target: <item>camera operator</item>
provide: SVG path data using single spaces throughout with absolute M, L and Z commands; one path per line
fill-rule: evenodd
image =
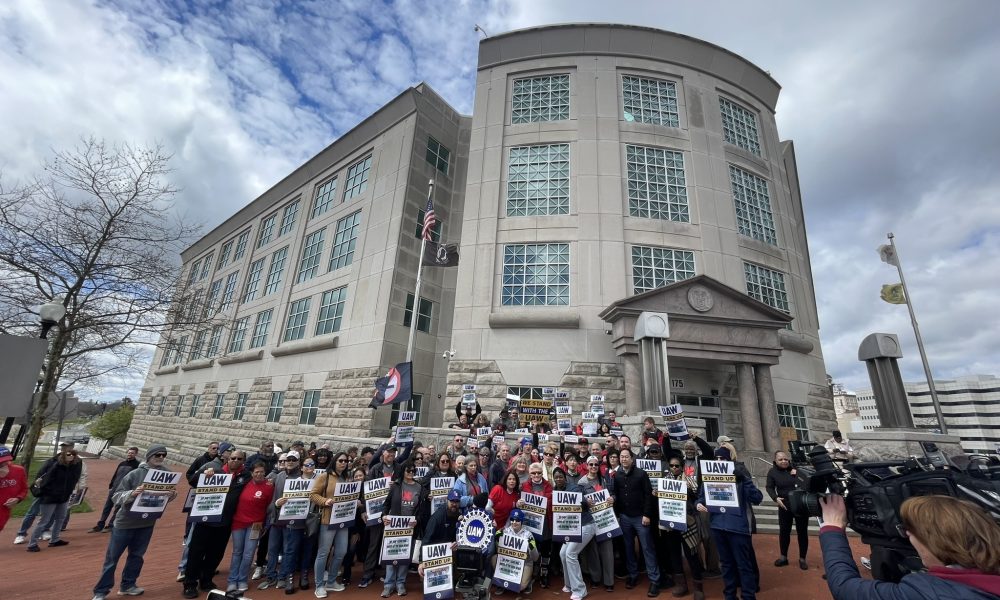
M 854 451 L 848 439 L 844 438 L 839 430 L 832 431 L 832 438 L 826 441 L 824 446 L 829 453 L 834 461 L 843 462 L 851 462 L 854 458 Z
M 834 493 L 820 499 L 824 523 L 820 533 L 820 540 L 829 587 L 833 598 L 846 600 L 932 598 L 995 600 L 1000 597 L 1000 526 L 987 514 L 971 502 L 947 496 L 918 496 L 907 499 L 900 508 L 901 525 L 897 526 L 897 531 L 911 543 L 928 572 L 906 574 L 898 584 L 863 579 L 855 565 L 845 533 L 848 518 L 844 499 Z

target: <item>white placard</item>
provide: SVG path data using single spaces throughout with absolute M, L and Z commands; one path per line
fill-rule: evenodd
M 658 407 L 664 419 L 667 432 L 670 439 L 678 441 L 684 441 L 690 439 L 690 434 L 687 427 L 682 408 L 680 404 L 675 404 L 671 405 Z
M 601 540 L 605 539 L 609 539 L 623 535 L 617 517 L 614 512 L 610 494 L 606 488 L 601 490 L 585 495 L 595 526 L 595 539 Z
M 521 498 L 523 505 L 523 510 L 525 517 L 523 526 L 534 534 L 536 538 L 541 538 L 543 534 L 548 503 L 548 499 L 543 496 L 530 493 L 522 493 Z
M 429 495 L 431 503 L 431 514 L 435 513 L 441 506 L 446 506 L 448 492 L 454 487 L 455 477 L 433 477 L 430 482 Z
M 350 482 L 336 482 L 328 529 L 338 529 L 350 526 L 354 521 L 356 517 L 362 482 L 357 482 L 354 481 Z
M 414 438 L 414 428 L 417 418 L 417 411 L 400 411 L 395 434 L 395 443 L 402 444 L 412 443 Z
M 381 518 L 385 499 L 388 495 L 390 482 L 389 478 L 380 477 L 375 479 L 369 480 L 364 482 L 364 492 L 365 512 L 367 513 L 366 526 L 373 526 L 381 523 Z
M 578 492 L 572 492 L 553 490 L 553 504 L 552 509 L 553 513 L 552 540 L 559 542 L 582 542 L 582 494 Z
M 687 527 L 687 500 L 688 494 L 687 481 L 682 479 L 678 480 L 667 478 L 658 479 L 656 493 L 658 498 L 659 512 L 659 524 L 661 528 L 679 531 L 685 531 Z
M 700 461 L 702 483 L 705 499 L 705 505 L 711 512 L 730 513 L 739 515 L 742 511 L 739 506 L 735 473 L 735 464 L 730 461 L 704 461 Z
M 283 526 L 298 525 L 306 519 L 310 508 L 310 501 L 311 489 L 313 484 L 313 480 L 298 478 L 286 479 L 282 496 L 286 501 L 280 508 L 275 524 L 277 526 Z
M 411 560 L 412 546 L 415 518 L 411 516 L 389 516 L 384 528 L 380 559 L 380 564 L 385 565 L 405 566 L 409 564 Z
M 170 497 L 176 489 L 176 485 L 180 481 L 182 474 L 160 469 L 149 469 L 143 480 L 143 490 L 132 503 L 129 512 L 143 519 L 156 519 L 162 516 Z
M 498 588 L 515 592 L 521 592 L 521 582 L 526 562 L 529 555 L 529 539 L 505 532 L 500 535 L 497 553 L 497 561 L 493 577 L 493 582 Z
M 453 557 L 450 543 L 426 545 L 421 547 L 423 574 L 424 600 L 446 600 L 454 597 L 454 588 L 452 576 Z
M 231 484 L 233 475 L 226 473 L 217 473 L 210 476 L 203 473 L 199 475 L 195 498 L 188 520 L 194 522 L 201 522 L 205 523 L 221 521 L 225 498 Z

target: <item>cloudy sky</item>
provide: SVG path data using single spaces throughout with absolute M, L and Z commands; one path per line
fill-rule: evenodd
M 209 230 L 411 84 L 425 80 L 461 112 L 471 112 L 478 38 L 474 23 L 493 34 L 524 27 L 567 22 L 615 22 L 651 26 L 686 34 L 723 46 L 767 70 L 783 87 L 776 114 L 782 138 L 795 140 L 820 314 L 822 343 L 828 372 L 852 389 L 868 385 L 856 353 L 860 339 L 872 331 L 898 332 L 904 345 L 904 380 L 920 380 L 922 372 L 905 306 L 886 305 L 877 298 L 881 284 L 896 281 L 894 269 L 879 262 L 875 249 L 894 231 L 934 373 L 939 379 L 974 373 L 1000 374 L 1000 317 L 996 308 L 1000 291 L 1000 81 L 999 2 L 986 0 L 866 2 L 606 1 L 479 0 L 418 2 L 338 1 L 158 1 L 8 0 L 0 4 L 0 84 L 0 170 L 8 182 L 32 176 L 54 148 L 67 148 L 85 135 L 139 143 L 162 142 L 173 155 L 174 182 L 183 189 L 177 208 Z M 136 397 L 142 378 L 107 381 L 102 398 Z

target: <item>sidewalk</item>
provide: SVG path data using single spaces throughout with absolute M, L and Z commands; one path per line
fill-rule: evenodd
M 0 585 L 0 600 L 38 600 L 43 598 L 89 600 L 101 569 L 109 534 L 86 533 L 96 522 L 108 492 L 107 487 L 118 461 L 87 459 L 90 487 L 87 498 L 96 512 L 74 515 L 63 538 L 70 542 L 69 546 L 49 549 L 43 542 L 40 553 L 27 553 L 24 545 L 12 545 L 20 521 L 12 520 L 0 535 L 0 560 L 4 566 L 5 577 Z M 830 594 L 822 575 L 818 540 L 812 537 L 809 555 L 810 571 L 804 572 L 794 566 L 775 568 L 772 563 L 777 557 L 777 535 L 761 534 L 753 537 L 760 567 L 762 591 L 757 596 L 763 600 L 789 600 L 830 599 Z M 175 501 L 158 523 L 147 553 L 139 585 L 147 591 L 142 598 L 175 600 L 181 598 L 181 585 L 175 581 L 184 527 L 184 513 L 180 513 L 180 501 Z M 623 580 L 616 582 L 615 594 L 608 594 L 601 589 L 592 590 L 589 596 L 594 600 L 605 598 L 645 599 L 646 581 L 633 590 L 625 590 Z M 330 598 L 342 600 L 377 600 L 382 587 L 378 584 L 365 589 L 350 587 L 343 593 L 330 593 Z M 314 598 L 311 589 L 288 596 L 281 590 L 258 591 L 252 586 L 247 598 L 254 600 L 288 598 Z M 569 595 L 560 592 L 561 584 L 556 580 L 547 591 L 535 585 L 535 592 L 526 598 L 537 600 L 568 600 Z M 722 583 L 719 579 L 706 582 L 706 596 L 717 599 L 722 597 Z M 410 597 L 421 598 L 421 581 L 412 574 L 407 581 Z M 228 552 L 214 581 L 224 587 L 229 561 Z M 856 538 L 851 538 L 856 558 L 869 554 L 867 548 Z M 186 482 L 177 491 L 182 499 L 187 490 Z M 660 599 L 671 598 L 669 590 L 663 590 Z M 124 556 L 119 563 L 118 576 L 124 563 Z M 514 600 L 515 596 L 507 594 L 500 597 Z M 797 552 L 793 535 L 792 554 Z

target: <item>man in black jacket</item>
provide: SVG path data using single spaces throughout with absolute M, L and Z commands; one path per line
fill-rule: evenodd
M 614 508 L 617 514 L 624 537 L 628 575 L 626 582 L 626 589 L 636 588 L 638 577 L 638 565 L 634 550 L 635 538 L 638 537 L 650 583 L 647 596 L 654 597 L 659 595 L 660 576 L 653 533 L 658 511 L 650 480 L 646 472 L 634 466 L 634 457 L 630 449 L 621 449 L 620 454 L 621 466 L 617 469 L 613 478 L 615 499 Z
M 186 478 L 190 486 L 196 487 L 197 483 L 198 475 L 204 465 L 214 460 L 217 456 L 219 452 L 219 442 L 213 441 L 208 446 L 206 452 L 193 461 L 186 472 Z
M 116 508 L 113 499 L 113 491 L 125 476 L 140 465 L 137 457 L 138 451 L 138 447 L 132 447 L 127 450 L 126 459 L 119 463 L 108 487 L 109 493 L 98 522 L 88 533 L 104 532 L 106 523 L 113 520 L 112 510 Z M 111 529 L 110 525 L 107 529 Z

